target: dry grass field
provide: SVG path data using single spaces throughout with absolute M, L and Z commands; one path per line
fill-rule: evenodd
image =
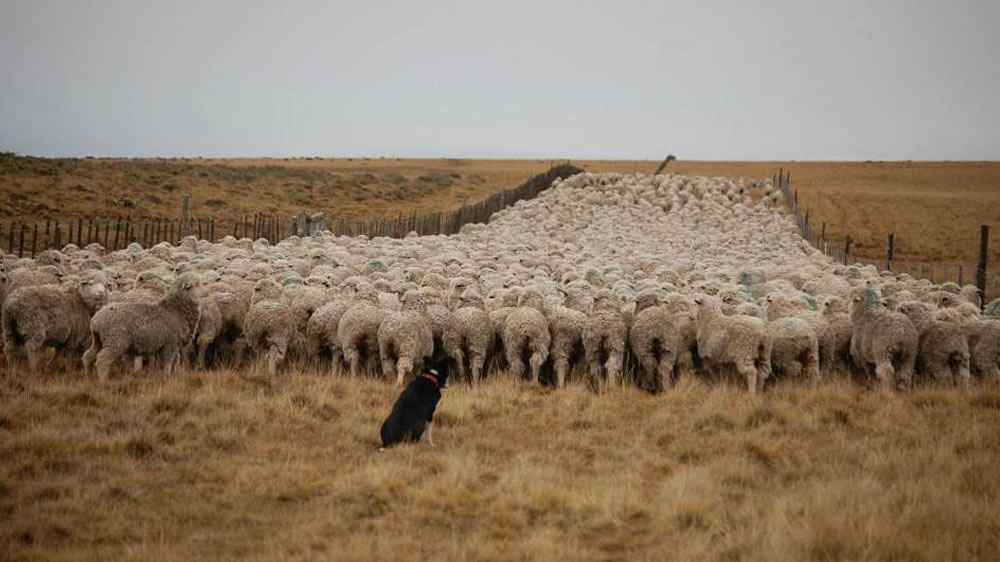
M 884 397 L 846 380 L 832 380 L 815 389 L 784 383 L 755 398 L 731 383 L 712 384 L 685 375 L 676 388 L 658 397 L 627 387 L 594 394 L 576 381 L 560 392 L 496 376 L 475 390 L 462 383 L 447 387 L 436 419 L 435 446 L 409 445 L 377 453 L 378 427 L 399 389 L 385 382 L 295 370 L 272 379 L 255 370 L 194 372 L 165 381 L 158 372 L 118 375 L 104 388 L 76 372 L 20 377 L 0 387 L 0 558 L 11 560 L 554 560 L 998 560 L 1000 554 L 1000 388 L 978 386 L 967 396 L 951 389 L 926 388 Z

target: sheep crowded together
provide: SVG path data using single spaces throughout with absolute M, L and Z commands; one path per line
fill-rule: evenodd
M 975 287 L 941 284 L 865 267 L 837 265 L 802 239 L 770 180 L 582 173 L 555 183 L 535 199 L 519 202 L 493 215 L 488 224 L 466 224 L 456 236 L 407 236 L 401 239 L 335 236 L 327 232 L 277 243 L 229 237 L 213 242 L 186 237 L 176 246 L 164 242 L 146 250 L 136 244 L 110 254 L 97 244 L 44 252 L 32 259 L 2 256 L 0 271 L 4 352 L 11 377 L 21 356 L 37 371 L 43 355 L 68 354 L 105 380 L 117 360 L 131 358 L 136 369 L 146 359 L 169 375 L 178 362 L 205 368 L 244 365 L 259 356 L 271 375 L 308 363 L 329 371 L 380 376 L 398 384 L 418 373 L 426 357 L 448 357 L 459 379 L 474 385 L 499 369 L 529 381 L 562 387 L 575 377 L 595 388 L 632 383 L 653 392 L 668 390 L 679 376 L 734 375 L 752 393 L 762 392 L 771 378 L 800 378 L 816 385 L 833 372 L 850 372 L 884 390 L 906 388 L 923 377 L 967 388 L 971 377 L 1000 378 L 1000 303 L 990 303 L 983 313 Z

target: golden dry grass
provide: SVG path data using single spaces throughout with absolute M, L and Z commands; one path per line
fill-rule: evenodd
M 192 195 L 192 214 L 197 217 L 231 218 L 259 212 L 291 217 L 300 211 L 325 211 L 328 217 L 352 220 L 366 220 L 412 213 L 422 214 L 457 208 L 464 202 L 475 203 L 505 188 L 515 187 L 561 161 L 545 160 L 496 160 L 361 158 L 211 159 L 192 158 L 150 159 L 42 159 L 0 155 L 0 218 L 29 219 L 76 216 L 130 216 L 177 217 L 184 194 Z M 603 162 L 601 169 L 621 171 L 653 171 L 655 164 L 639 161 Z
M 1000 554 L 1000 390 L 978 385 L 971 394 L 932 388 L 884 397 L 846 381 L 831 381 L 814 390 L 795 383 L 781 384 L 756 399 L 732 384 L 710 385 L 686 375 L 676 388 L 657 397 L 626 387 L 595 395 L 578 382 L 559 392 L 496 376 L 475 390 L 458 383 L 446 389 L 436 419 L 435 446 L 410 445 L 376 453 L 378 429 L 399 389 L 382 381 L 297 371 L 271 378 L 254 369 L 244 371 L 193 372 L 165 382 L 157 372 L 117 376 L 103 389 L 77 372 L 20 377 L 0 387 L 0 558 L 15 560 L 273 560 L 296 559 L 381 560 L 997 560 Z

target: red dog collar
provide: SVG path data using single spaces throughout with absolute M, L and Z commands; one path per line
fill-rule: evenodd
M 435 384 L 436 387 L 440 389 L 440 384 L 437 379 L 433 374 L 428 373 L 424 372 L 419 376 L 422 377 L 431 381 Z

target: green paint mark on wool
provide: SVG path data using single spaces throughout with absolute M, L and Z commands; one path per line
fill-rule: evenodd
M 301 285 L 305 283 L 300 277 L 296 276 L 289 276 L 283 280 L 282 286 L 287 287 L 291 285 Z
M 818 306 L 816 298 L 810 295 L 803 295 L 802 298 L 807 304 L 812 311 L 816 311 L 818 308 Z
M 877 307 L 881 305 L 881 299 L 877 291 L 871 288 L 866 288 L 864 291 L 864 296 L 867 309 L 868 308 L 873 308 Z
M 984 308 L 984 315 L 991 317 L 1000 317 L 1000 298 L 994 300 L 990 303 Z

